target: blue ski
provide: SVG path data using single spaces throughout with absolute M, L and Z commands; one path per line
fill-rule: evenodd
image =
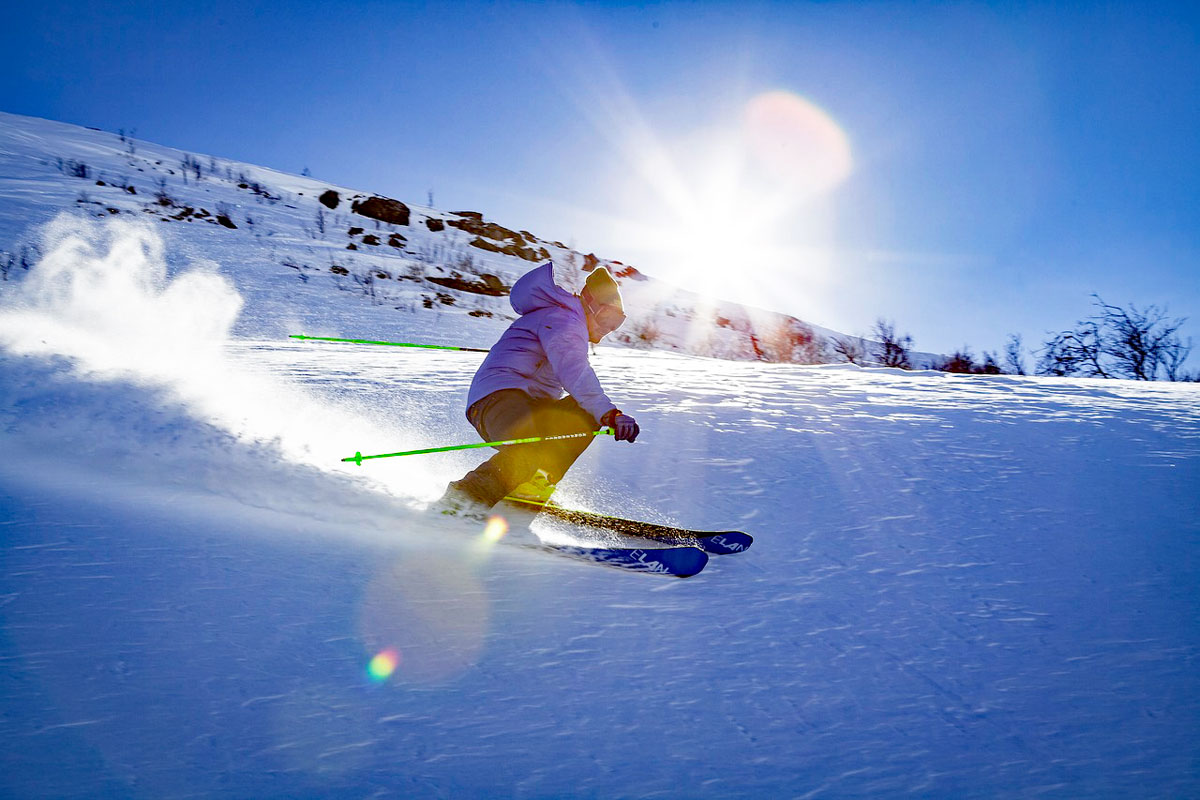
M 550 502 L 544 502 L 509 496 L 504 501 L 515 507 L 531 511 L 540 511 L 574 524 L 600 528 L 622 534 L 680 547 L 697 547 L 709 553 L 723 555 L 741 552 L 749 548 L 753 542 L 753 537 L 743 531 L 705 531 L 685 529 L 654 523 L 643 522 L 591 512 L 568 509 Z
M 692 576 L 700 572 L 708 562 L 708 555 L 701 549 L 695 546 L 651 548 L 596 547 L 542 543 L 539 547 L 563 555 L 585 561 L 632 571 L 684 578 Z

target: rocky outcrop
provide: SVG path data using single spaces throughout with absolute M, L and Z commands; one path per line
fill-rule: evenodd
M 337 191 L 330 189 L 321 194 L 318 199 L 319 202 L 328 208 L 332 210 L 337 208 L 340 202 L 340 197 Z
M 359 215 L 392 224 L 405 226 L 409 225 L 410 217 L 410 211 L 408 207 L 399 201 L 379 196 L 374 196 L 361 201 L 357 200 L 352 202 L 351 210 Z
M 517 257 L 530 262 L 542 262 L 550 259 L 550 255 L 545 248 L 534 249 L 515 243 L 501 245 L 487 239 L 478 236 L 468 244 L 477 248 L 487 251 Z
M 524 238 L 521 234 L 494 223 L 486 222 L 474 216 L 469 216 L 462 219 L 454 220 L 448 220 L 446 224 L 472 234 L 497 241 L 511 241 L 521 245 L 527 244 Z
M 489 274 L 483 274 L 478 281 L 468 279 L 458 272 L 453 272 L 450 277 L 427 277 L 428 282 L 465 292 L 490 296 L 504 296 L 509 294 L 510 288 L 503 283 L 497 276 Z

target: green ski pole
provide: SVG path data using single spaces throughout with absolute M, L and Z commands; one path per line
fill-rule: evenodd
M 486 353 L 491 351 L 484 349 L 465 347 L 431 345 L 427 344 L 409 343 L 341 338 L 300 335 L 289 335 L 289 338 L 294 338 L 300 340 L 324 341 L 389 346 L 444 350 Z
M 342 462 L 352 462 L 359 466 L 366 460 L 445 452 L 478 448 L 507 446 L 601 435 L 614 435 L 612 428 L 602 430 L 540 437 L 532 437 L 502 441 L 468 444 L 364 456 L 360 452 L 356 452 L 354 456 L 341 459 Z

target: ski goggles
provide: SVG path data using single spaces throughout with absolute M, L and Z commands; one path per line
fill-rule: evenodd
M 589 300 L 585 299 L 588 311 L 599 326 L 606 330 L 615 331 L 625 322 L 626 318 L 623 310 L 613 305 L 602 304 L 598 306 L 594 304 Z

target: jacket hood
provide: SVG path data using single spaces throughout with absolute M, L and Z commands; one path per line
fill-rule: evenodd
M 528 272 L 514 283 L 510 293 L 510 303 L 518 314 L 524 315 L 543 308 L 557 306 L 576 311 L 579 307 L 575 296 L 555 283 L 552 263 L 547 263 Z

